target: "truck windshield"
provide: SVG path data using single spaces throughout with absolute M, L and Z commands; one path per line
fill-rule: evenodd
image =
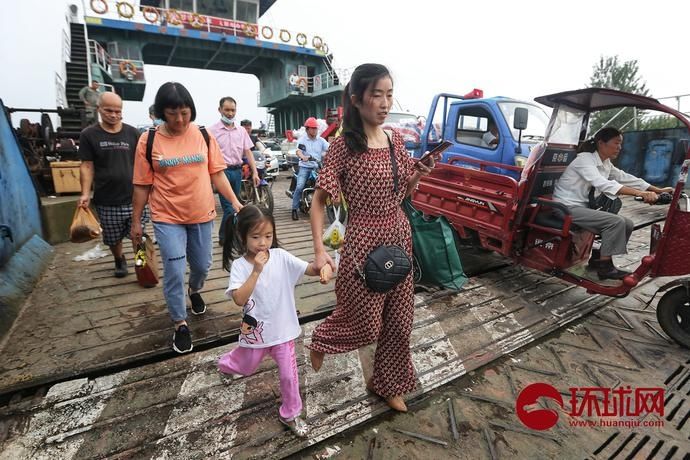
M 497 105 L 499 106 L 515 140 L 518 140 L 519 131 L 513 128 L 513 122 L 514 112 L 516 107 L 522 107 L 528 109 L 528 121 L 527 128 L 522 131 L 522 140 L 536 142 L 543 140 L 548 122 L 548 116 L 539 106 L 518 102 L 501 102 Z

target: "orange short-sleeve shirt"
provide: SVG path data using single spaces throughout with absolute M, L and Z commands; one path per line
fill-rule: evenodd
M 210 176 L 226 168 L 217 141 L 209 134 L 209 149 L 197 125 L 191 124 L 184 135 L 172 137 L 157 131 L 154 139 L 152 151 L 153 170 L 146 158 L 147 132 L 140 137 L 135 156 L 133 180 L 134 185 L 152 185 L 148 203 L 153 221 L 177 224 L 187 224 L 208 222 L 216 217 L 215 204 Z

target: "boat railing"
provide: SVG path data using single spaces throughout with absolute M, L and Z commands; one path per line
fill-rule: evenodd
M 102 18 L 133 22 L 171 28 L 176 28 L 211 33 L 219 33 L 232 36 L 243 37 L 313 49 L 324 55 L 330 54 L 328 46 L 320 36 L 291 31 L 283 28 L 279 29 L 266 25 L 213 16 L 170 8 L 159 8 L 151 6 L 140 6 L 138 2 L 131 0 L 83 0 L 86 22 L 98 22 Z
M 103 47 L 96 41 L 92 39 L 88 40 L 89 47 L 89 51 L 90 63 L 94 63 L 96 64 L 109 74 L 111 74 L 111 57 Z
M 334 69 L 309 77 L 305 77 L 294 75 L 288 76 L 287 85 L 288 92 L 292 94 L 310 94 L 319 92 L 335 86 L 344 86 L 349 80 L 353 69 L 348 68 L 346 69 Z

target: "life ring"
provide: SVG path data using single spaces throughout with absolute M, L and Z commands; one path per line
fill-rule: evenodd
M 192 27 L 197 28 L 202 28 L 206 25 L 206 20 L 205 16 L 203 16 L 197 13 L 193 13 L 189 22 Z
M 316 49 L 321 49 L 321 48 L 323 45 L 323 40 L 318 36 L 314 36 L 312 40 L 312 46 Z
M 329 49 L 328 45 L 324 42 L 322 45 L 321 50 L 323 53 L 327 54 L 329 53 Z
M 160 16 L 157 9 L 153 7 L 149 6 L 145 7 L 144 7 L 142 12 L 144 19 L 150 23 L 154 24 L 158 21 Z
M 280 32 L 279 36 L 280 40 L 286 43 L 290 41 L 291 39 L 291 35 L 289 31 L 285 29 L 281 29 Z M 287 36 L 287 38 L 283 38 L 285 37 L 286 34 Z
M 297 86 L 297 79 L 298 77 L 296 75 L 292 74 L 289 78 L 289 84 L 293 86 Z
M 296 41 L 298 45 L 303 46 L 307 43 L 307 37 L 303 32 L 302 34 L 301 32 L 296 35 Z
M 136 75 L 137 71 L 137 69 L 133 62 L 132 62 L 128 60 L 124 60 L 119 63 L 119 68 L 120 72 L 122 75 L 131 74 Z
M 254 38 L 258 36 L 258 25 L 249 23 L 245 23 L 243 27 L 244 31 L 245 34 L 249 36 Z
M 175 9 L 171 9 L 169 10 L 168 11 L 167 17 L 167 21 L 169 24 L 176 25 L 180 25 L 182 22 L 182 18 L 180 13 Z
M 133 17 L 135 12 L 133 5 L 124 1 L 120 1 L 122 2 L 117 2 L 117 10 L 119 16 L 124 18 L 129 19 Z
M 108 5 L 105 0 L 91 0 L 90 2 L 90 6 L 92 10 L 98 14 L 104 14 L 108 12 Z M 100 9 L 95 6 L 99 4 L 103 5 Z
M 308 88 L 308 83 L 306 78 L 304 77 L 298 77 L 296 82 L 296 86 L 298 87 L 300 92 L 305 93 L 307 92 Z
M 261 30 L 261 35 L 262 33 L 263 38 L 267 39 L 267 40 L 272 38 L 273 36 L 273 29 L 268 26 L 263 26 Z M 269 33 L 265 32 L 268 31 Z

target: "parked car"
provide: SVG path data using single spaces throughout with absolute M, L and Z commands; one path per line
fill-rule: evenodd
M 272 158 L 276 158 L 278 162 L 278 166 L 280 170 L 286 170 L 289 166 L 286 159 L 285 154 L 282 152 L 280 144 L 277 140 L 269 139 L 262 141 L 266 147 L 271 151 L 266 153 Z

